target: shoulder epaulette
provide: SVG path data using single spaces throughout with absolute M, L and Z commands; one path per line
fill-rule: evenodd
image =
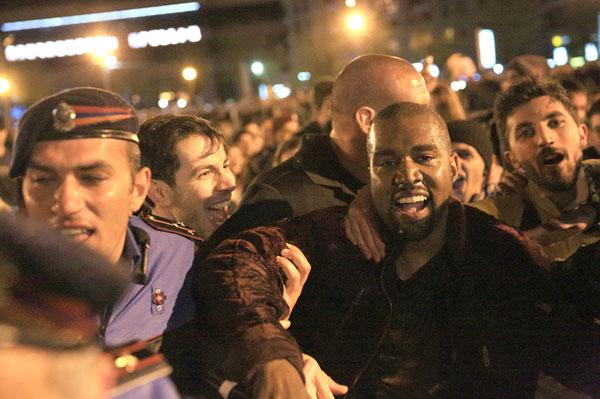
M 152 227 L 157 230 L 162 231 L 173 233 L 183 236 L 197 242 L 201 242 L 205 240 L 197 234 L 194 229 L 191 228 L 180 222 L 175 221 L 154 215 L 149 213 L 139 215 L 140 219 Z

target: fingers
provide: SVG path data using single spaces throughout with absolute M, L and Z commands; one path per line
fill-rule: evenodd
M 334 395 L 339 395 L 347 393 L 349 387 L 337 383 L 322 370 L 315 359 L 305 354 L 303 354 L 304 365 L 303 370 L 306 382 L 306 388 L 311 398 L 322 399 L 334 399 Z
M 286 248 L 281 251 L 282 256 L 277 256 L 276 261 L 278 265 L 287 277 L 287 280 L 285 284 L 283 296 L 288 305 L 289 311 L 286 316 L 289 317 L 302 291 L 302 289 L 307 279 L 311 269 L 311 265 L 298 247 L 288 243 Z
M 359 249 L 365 257 L 370 260 L 374 258 L 369 247 L 366 243 L 364 239 L 362 231 L 361 231 L 355 218 L 351 217 L 350 212 L 346 219 L 348 223 L 349 229 L 354 239 L 355 240 L 351 240 Z
M 306 281 L 311 270 L 311 266 L 304 254 L 299 248 L 292 244 L 286 242 L 287 248 L 282 250 L 281 254 L 291 261 L 298 271 L 300 275 L 300 281 L 303 286 Z

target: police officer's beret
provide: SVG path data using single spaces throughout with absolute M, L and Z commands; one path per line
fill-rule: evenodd
M 86 138 L 108 138 L 126 140 L 139 143 L 137 135 L 139 127 L 139 122 L 134 108 L 118 95 L 109 91 L 87 87 L 80 87 L 66 90 L 52 95 L 37 102 L 26 111 L 19 123 L 18 132 L 13 148 L 13 154 L 10 171 L 10 177 L 22 176 L 34 145 L 40 141 L 75 139 Z
M 60 348 L 68 348 L 96 341 L 99 314 L 119 298 L 127 282 L 127 277 L 123 272 L 126 268 L 120 268 L 93 251 L 71 241 L 45 226 L 33 225 L 30 221 L 0 211 L 0 346 L 8 344 L 21 344 Z

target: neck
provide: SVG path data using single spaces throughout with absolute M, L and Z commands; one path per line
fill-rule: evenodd
M 561 210 L 571 203 L 576 199 L 577 193 L 576 186 L 572 187 L 574 188 L 568 190 L 559 192 L 543 190 L 544 194 Z
M 405 281 L 409 279 L 428 262 L 443 249 L 446 242 L 447 210 L 438 224 L 430 235 L 423 239 L 406 243 L 396 261 L 396 270 L 397 274 L 401 280 Z
M 369 181 L 369 163 L 366 145 L 366 136 L 343 134 L 339 134 L 333 129 L 330 136 L 333 146 L 334 152 L 338 161 L 348 172 L 361 181 L 365 183 Z

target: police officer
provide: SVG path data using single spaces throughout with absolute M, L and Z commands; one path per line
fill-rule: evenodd
M 109 306 L 118 299 L 126 285 L 126 276 L 107 262 L 104 258 L 55 234 L 50 234 L 47 228 L 34 225 L 4 212 L 0 217 L 0 364 L 0 397 L 7 398 L 35 399 L 40 398 L 107 398 L 115 376 L 110 357 L 99 350 L 96 331 L 96 315 L 98 311 Z
M 57 93 L 41 100 L 29 108 L 20 121 L 9 176 L 20 178 L 20 210 L 31 219 L 47 223 L 60 233 L 97 251 L 119 268 L 125 269 L 130 274 L 130 281 L 124 294 L 116 304 L 102 312 L 100 331 L 105 346 L 115 346 L 138 340 L 147 340 L 179 326 L 190 320 L 194 312 L 190 280 L 186 278 L 193 262 L 195 244 L 193 240 L 178 234 L 176 226 L 159 230 L 133 215 L 144 201 L 150 182 L 150 169 L 140 166 L 139 141 L 137 135 L 139 123 L 133 108 L 119 96 L 111 92 L 94 88 L 75 88 Z M 130 392 L 131 397 L 177 397 L 176 389 L 167 381 L 163 380 Z

